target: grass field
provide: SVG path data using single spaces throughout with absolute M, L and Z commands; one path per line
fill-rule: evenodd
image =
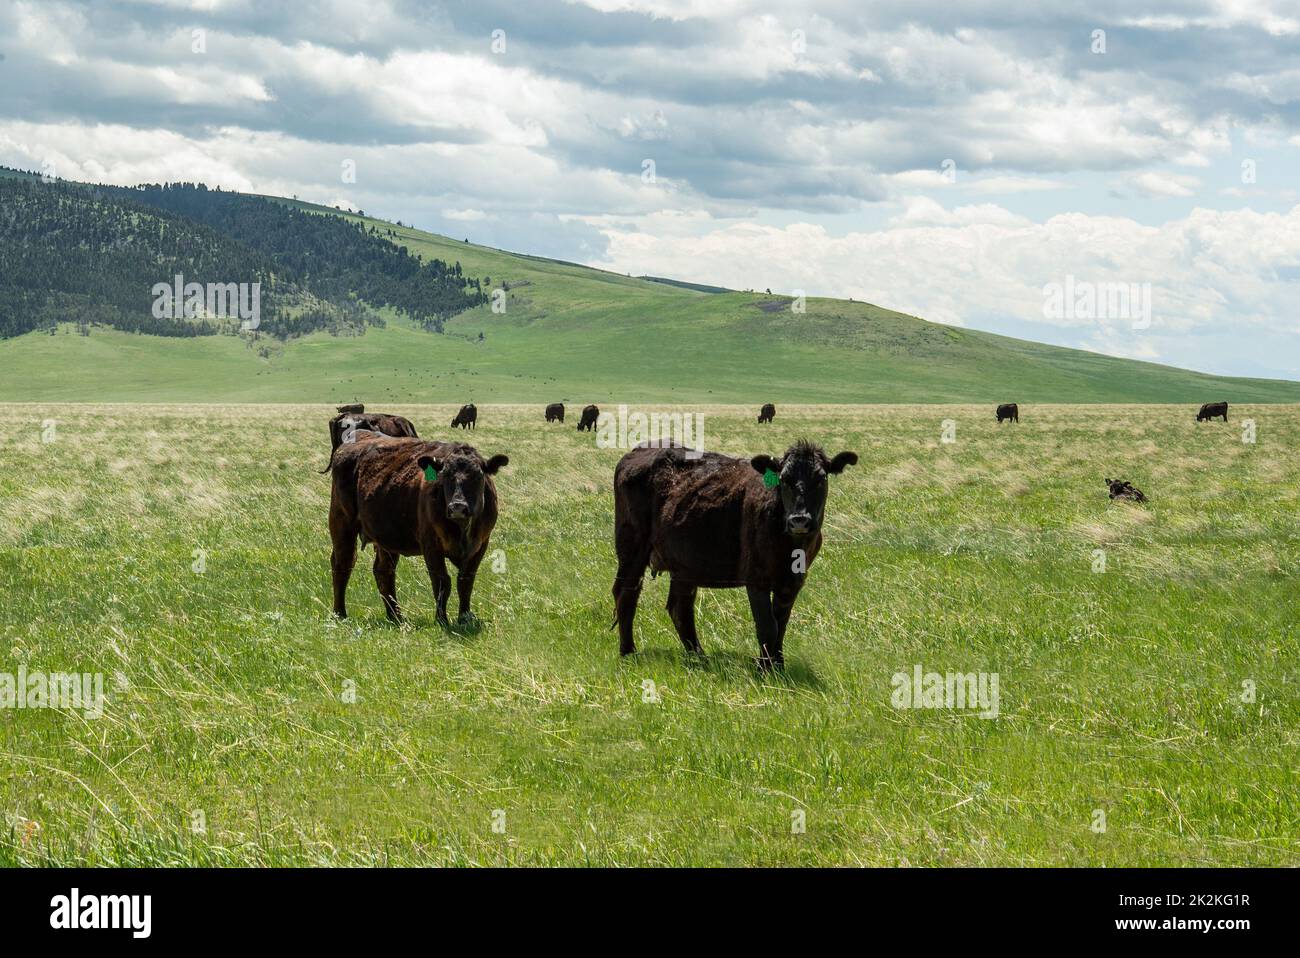
M 0 864 L 1151 865 L 1300 864 L 1300 518 L 1300 405 L 1234 406 L 1232 423 L 1195 423 L 1190 406 L 1022 406 L 1022 423 L 998 427 L 988 406 L 782 406 L 773 426 L 755 426 L 751 407 L 701 406 L 709 448 L 735 453 L 778 452 L 800 435 L 861 454 L 861 463 L 832 483 L 824 545 L 790 624 L 786 674 L 761 676 L 744 592 L 703 592 L 699 610 L 706 665 L 688 664 L 663 609 L 667 582 L 648 581 L 637 622 L 640 653 L 620 662 L 612 631 L 611 473 L 621 451 L 597 449 L 570 425 L 547 427 L 538 406 L 481 406 L 477 446 L 512 458 L 502 475 L 497 569 L 483 568 L 475 598 L 479 631 L 438 629 L 422 564 L 403 560 L 398 585 L 409 623 L 387 624 L 362 554 L 342 624 L 329 616 L 325 406 L 0 405 L 0 670 L 104 672 L 109 701 L 102 719 L 57 710 L 0 710 Z M 891 676 L 923 669 L 999 674 L 999 716 L 893 707 Z M 396 406 L 430 438 L 447 436 L 452 406 Z M 1147 507 L 1108 502 L 1103 477 L 1128 477 L 1151 496 Z M 956 443 L 940 443 L 943 419 L 956 422 Z M 1242 419 L 1256 421 L 1257 442 L 1242 442 Z

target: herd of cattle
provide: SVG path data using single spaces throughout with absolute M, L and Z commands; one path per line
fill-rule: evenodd
M 667 611 L 687 651 L 701 653 L 693 612 L 698 588 L 746 588 L 759 644 L 761 668 L 783 665 L 783 642 L 792 608 L 821 545 L 829 477 L 858 462 L 857 454 L 847 450 L 830 457 L 816 444 L 800 440 L 778 458 L 760 454 L 747 460 L 710 452 L 699 454 L 674 443 L 641 444 L 623 456 L 614 470 L 614 541 L 617 563 L 613 592 L 621 655 L 634 653 L 633 623 L 645 572 L 670 574 Z M 329 516 L 334 615 L 346 618 L 346 589 L 355 563 L 357 544 L 374 546 L 373 574 L 388 618 L 400 622 L 401 610 L 394 590 L 399 556 L 422 556 L 432 583 L 438 622 L 447 627 L 451 583 L 446 561 L 457 567 L 458 622 L 470 622 L 474 579 L 498 516 L 498 496 L 493 477 L 510 462 L 506 455 L 483 456 L 468 443 L 420 440 L 412 422 L 401 416 L 366 412 L 362 404 L 343 405 L 329 423 L 331 454 L 324 471 L 333 472 Z M 1126 480 L 1106 479 L 1110 499 L 1145 503 L 1146 495 Z M 470 403 L 460 409 L 450 426 L 475 429 L 478 409 Z M 1227 402 L 1203 404 L 1197 422 L 1220 416 L 1227 422 Z M 577 429 L 595 430 L 599 407 L 586 405 Z M 997 421 L 1020 422 L 1017 403 L 997 406 Z M 545 407 L 545 421 L 564 423 L 564 405 L 558 402 Z M 771 403 L 762 406 L 757 422 L 772 422 L 777 411 Z

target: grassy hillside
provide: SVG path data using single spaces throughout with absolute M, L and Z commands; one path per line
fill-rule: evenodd
M 444 335 L 431 334 L 387 310 L 388 326 L 358 338 L 334 338 L 324 332 L 272 348 L 268 356 L 229 336 L 178 342 L 96 329 L 91 337 L 32 334 L 0 342 L 0 401 L 172 401 L 323 402 L 358 399 L 370 402 L 612 402 L 616 401 L 703 402 L 1030 402 L 1300 402 L 1300 383 L 1217 377 L 939 325 L 866 304 L 827 299 L 809 299 L 805 315 L 793 315 L 785 299 L 743 292 L 709 292 L 486 248 L 367 218 L 364 222 L 395 231 L 394 241 L 425 257 L 460 263 L 467 274 L 510 286 L 504 315 L 482 306 L 449 320 Z
M 363 552 L 349 589 L 350 620 L 330 619 L 325 426 L 328 407 L 42 405 L 0 406 L 0 583 L 0 670 L 104 672 L 109 702 L 101 719 L 70 711 L 0 709 L 0 864 L 459 864 L 1299 865 L 1300 650 L 1294 629 L 1300 554 L 1300 405 L 1243 407 L 1257 423 L 1257 443 L 1243 444 L 1240 424 L 1201 424 L 1169 407 L 1038 407 L 1017 426 L 996 426 L 986 406 L 791 407 L 760 428 L 747 407 L 703 406 L 708 446 L 736 454 L 781 450 L 798 435 L 859 452 L 862 461 L 831 483 L 825 543 L 790 623 L 786 674 L 757 675 L 751 618 L 743 591 L 704 590 L 698 607 L 706 664 L 686 662 L 665 613 L 666 579 L 647 580 L 637 623 L 639 653 L 620 661 L 612 621 L 611 471 L 620 454 L 569 426 L 545 426 L 537 406 L 482 406 L 476 446 L 512 457 L 498 479 L 502 512 L 474 595 L 481 631 L 437 628 L 423 563 L 402 559 L 397 583 L 409 623 L 387 624 Z M 894 707 L 892 675 L 923 669 L 999 674 L 999 715 Z M 1152 497 L 1147 507 L 1107 501 L 1103 477 L 1127 476 Z M 396 408 L 433 436 L 453 413 L 447 405 Z M 942 419 L 956 421 L 956 443 L 939 442 Z

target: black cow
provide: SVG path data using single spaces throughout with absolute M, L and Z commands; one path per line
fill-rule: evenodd
M 577 427 L 578 431 L 595 431 L 599 415 L 599 410 L 597 406 L 593 404 L 589 404 L 583 408 L 580 421 Z
M 320 473 L 328 472 L 333 462 L 335 453 L 341 444 L 354 442 L 356 432 L 364 430 L 394 437 L 419 438 L 413 425 L 408 419 L 396 415 L 373 413 L 341 413 L 330 419 L 329 428 L 331 443 L 331 454 L 326 466 Z
M 1114 500 L 1123 500 L 1141 503 L 1147 502 L 1147 498 L 1143 492 L 1126 480 L 1107 479 L 1105 481 L 1109 490 L 1109 499 Z
M 564 422 L 565 414 L 565 408 L 563 403 L 553 403 L 546 406 L 545 411 L 545 418 L 547 423 L 555 421 Z
M 334 459 L 328 524 L 332 543 L 333 611 L 340 618 L 346 618 L 346 588 L 354 565 L 357 543 L 375 545 L 374 576 L 388 618 L 400 622 L 402 613 L 394 590 L 399 556 L 421 556 L 431 579 L 438 623 L 448 625 L 447 606 L 452 586 L 445 564 L 449 560 L 457 570 L 458 619 L 471 622 L 471 599 L 476 571 L 487 551 L 490 535 L 498 515 L 498 496 L 492 477 L 510 461 L 504 454 L 483 458 L 474 447 L 460 443 L 430 442 L 412 438 L 393 439 L 363 430 L 354 442 L 342 448 Z
M 1228 402 L 1215 402 L 1213 403 L 1206 403 L 1201 406 L 1196 418 L 1197 422 L 1209 420 L 1221 416 L 1225 424 L 1228 420 Z
M 759 665 L 767 669 L 783 665 L 783 642 L 792 607 L 805 581 L 806 572 L 820 548 L 829 477 L 858 462 L 855 452 L 842 452 L 830 459 L 819 446 L 800 440 L 778 460 L 763 454 L 746 461 L 716 453 L 698 453 L 676 444 L 642 444 L 622 457 L 614 473 L 615 542 L 618 564 L 613 590 L 622 656 L 634 652 L 633 623 L 645 568 L 672 575 L 667 607 L 680 639 L 688 652 L 701 652 L 694 619 L 694 604 L 698 588 L 747 588 L 760 650 Z
M 476 428 L 477 412 L 476 406 L 471 403 L 462 406 L 451 423 L 451 427 L 460 427 L 466 429 Z
M 757 421 L 759 423 L 769 423 L 773 421 L 776 413 L 775 406 L 769 402 L 761 406 L 760 412 Z
M 1018 423 L 1018 403 L 1005 403 L 997 406 L 996 411 L 997 420 L 999 424 L 1005 420 L 1009 420 Z

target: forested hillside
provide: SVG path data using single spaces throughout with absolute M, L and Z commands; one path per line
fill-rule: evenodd
M 273 201 L 186 184 L 132 188 L 101 187 L 4 175 L 0 180 L 0 338 L 56 327 L 58 322 L 75 322 L 84 334 L 96 325 L 161 336 L 191 337 L 240 332 L 240 318 L 221 315 L 157 315 L 154 288 L 181 275 L 187 283 L 260 284 L 260 317 L 257 334 L 285 339 L 323 330 L 336 335 L 358 335 L 369 325 L 383 325 L 375 309 L 390 306 L 436 332 L 450 316 L 487 301 L 479 279 L 464 277 L 460 265 L 420 259 L 362 226 L 337 217 L 309 214 Z

